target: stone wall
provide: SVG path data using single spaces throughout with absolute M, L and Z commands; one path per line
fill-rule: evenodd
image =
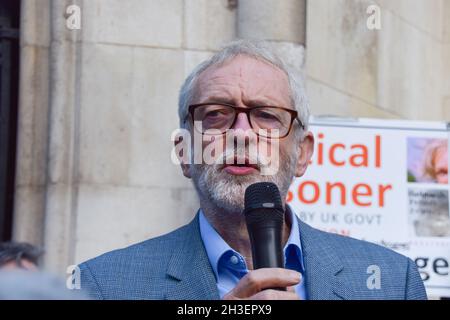
M 444 0 L 379 0 L 375 1 L 316 0 L 307 2 L 307 56 L 306 61 L 307 83 L 313 114 L 330 114 L 355 117 L 381 117 L 426 120 L 450 120 L 449 113 L 449 48 L 448 23 L 450 15 L 450 4 Z M 366 25 L 367 16 L 366 8 L 375 2 L 381 8 L 381 30 L 369 30 Z

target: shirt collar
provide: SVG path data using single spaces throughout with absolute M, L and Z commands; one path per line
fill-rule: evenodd
M 234 251 L 223 239 L 218 233 L 212 226 L 209 222 L 204 215 L 203 211 L 200 208 L 199 213 L 199 220 L 201 237 L 205 248 L 207 253 L 208 258 L 213 269 L 216 279 L 218 278 L 218 264 L 221 257 L 230 251 Z
M 209 260 L 217 280 L 219 271 L 218 273 L 220 259 L 225 255 L 229 255 L 233 253 L 240 257 L 241 255 L 229 246 L 213 227 L 204 215 L 203 211 L 200 208 L 199 213 L 199 220 L 201 237 Z M 291 225 L 291 229 L 289 237 L 284 249 L 286 268 L 295 269 L 300 272 L 304 273 L 304 267 L 302 251 L 300 239 L 299 227 L 297 218 L 288 205 L 286 212 L 290 215 Z
M 303 273 L 305 269 L 304 268 L 302 248 L 300 238 L 298 218 L 292 210 L 289 205 L 286 205 L 286 211 L 290 218 L 291 222 L 291 229 L 289 237 L 287 242 L 284 248 L 285 258 L 285 262 L 286 268 L 295 269 L 295 265 L 298 264 L 300 269 L 299 271 Z

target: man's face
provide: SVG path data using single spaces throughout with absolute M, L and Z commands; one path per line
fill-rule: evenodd
M 447 184 L 448 182 L 448 151 L 446 147 L 440 147 L 436 152 L 435 163 L 435 173 L 437 182 L 441 184 Z
M 267 138 L 253 136 L 247 143 L 252 144 L 265 143 L 270 151 L 273 144 L 278 146 L 273 150 L 277 155 L 270 152 L 264 155 L 258 154 L 261 160 L 279 162 L 274 166 L 278 168 L 277 172 L 271 175 L 261 175 L 262 164 L 259 160 L 255 166 L 237 165 L 229 164 L 227 156 L 230 155 L 230 150 L 226 150 L 226 143 L 224 135 L 217 135 L 211 140 L 203 142 L 203 151 L 212 143 L 222 145 L 226 152 L 227 164 L 205 165 L 207 164 L 183 166 L 183 171 L 186 176 L 192 178 L 199 193 L 217 206 L 228 211 L 239 212 L 243 211 L 245 189 L 251 184 L 262 181 L 273 182 L 279 186 L 282 197 L 285 197 L 294 175 L 302 176 L 312 153 L 313 138 L 311 133 L 305 133 L 305 138 L 301 144 L 299 138 L 294 131 L 300 129 L 295 121 L 293 127 L 288 136 L 275 141 Z M 201 74 L 197 82 L 196 91 L 193 103 L 219 102 L 231 104 L 237 107 L 245 108 L 264 105 L 269 106 L 275 106 L 292 109 L 288 79 L 284 72 L 269 64 L 246 56 L 239 56 L 221 66 L 213 66 Z M 245 113 L 239 113 L 231 130 L 251 130 L 251 126 Z M 231 155 L 234 159 L 236 149 L 232 148 Z M 244 154 L 249 154 L 248 144 Z

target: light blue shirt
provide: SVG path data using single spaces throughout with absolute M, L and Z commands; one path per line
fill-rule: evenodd
M 245 260 L 240 253 L 232 249 L 217 232 L 209 222 L 200 208 L 199 220 L 201 237 L 211 265 L 214 272 L 219 293 L 221 298 L 236 286 L 240 279 L 248 273 L 248 269 Z M 291 219 L 292 223 L 290 235 L 284 248 L 285 262 L 285 268 L 297 271 L 302 274 L 302 280 L 299 284 L 295 286 L 295 290 L 301 299 L 306 300 L 306 294 L 304 272 L 304 266 L 297 218 L 291 209 L 286 211 L 291 214 Z

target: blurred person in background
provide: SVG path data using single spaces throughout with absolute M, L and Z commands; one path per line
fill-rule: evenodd
M 40 261 L 44 253 L 43 250 L 28 243 L 6 242 L 0 244 L 0 300 L 78 300 L 87 298 L 81 292 L 74 290 L 68 290 L 63 279 L 54 275 L 39 270 Z
M 7 271 L 0 269 L 0 300 L 83 300 L 87 298 L 78 290 L 68 290 L 63 279 L 53 275 L 39 271 L 31 272 L 21 269 L 11 269 Z
M 0 270 L 10 270 L 21 269 L 25 270 L 34 271 L 38 270 L 39 262 L 43 254 L 43 250 L 37 247 L 27 243 L 5 242 L 0 244 Z

